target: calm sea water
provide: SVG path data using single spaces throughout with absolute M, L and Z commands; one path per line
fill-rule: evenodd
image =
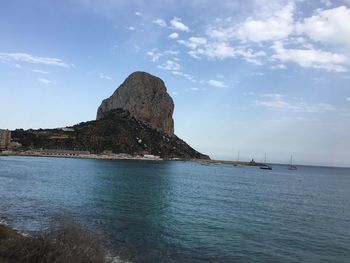
M 236 167 L 229 165 L 203 165 L 193 162 L 110 161 L 73 159 L 16 157 L 0 157 L 0 217 L 13 226 L 24 231 L 36 230 L 59 216 L 68 215 L 88 226 L 107 234 L 115 253 L 127 257 L 134 262 L 338 262 L 350 262 L 350 169 L 300 166 L 297 171 L 289 171 L 286 166 L 274 165 L 272 171 L 262 170 L 252 167 Z

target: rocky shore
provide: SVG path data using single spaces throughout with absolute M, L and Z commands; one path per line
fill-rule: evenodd
M 79 224 L 70 220 L 60 219 L 48 229 L 28 235 L 21 234 L 21 233 L 0 221 L 0 263 L 50 263 L 54 262 L 59 263 L 114 263 L 120 261 L 110 255 L 100 235 L 83 227 Z

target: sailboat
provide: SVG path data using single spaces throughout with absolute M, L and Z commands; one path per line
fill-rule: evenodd
M 262 166 L 261 164 L 259 168 L 261 169 L 268 170 L 272 170 L 272 167 L 266 164 L 266 154 L 265 152 L 264 159 L 264 163 Z
M 240 167 L 241 165 L 239 163 L 239 157 L 240 151 L 238 151 L 237 154 L 236 162 L 233 164 L 235 167 Z
M 291 163 L 293 163 L 293 157 L 291 154 L 290 161 L 290 162 L 288 166 L 288 170 L 297 170 L 297 167 Z

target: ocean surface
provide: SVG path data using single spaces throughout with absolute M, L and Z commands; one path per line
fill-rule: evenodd
M 50 221 L 62 216 L 69 216 L 89 227 L 105 234 L 110 243 L 113 253 L 134 262 L 318 262 L 350 262 L 350 169 L 300 166 L 295 172 L 282 165 L 273 165 L 273 170 L 263 170 L 253 167 L 235 167 L 231 165 L 205 165 L 193 162 L 162 161 L 111 161 L 55 158 L 19 157 L 0 157 L 0 219 L 22 231 L 32 231 L 45 227 Z

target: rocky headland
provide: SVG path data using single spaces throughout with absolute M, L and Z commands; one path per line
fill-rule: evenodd
M 145 72 L 134 72 L 118 87 L 111 97 L 103 100 L 97 112 L 97 120 L 98 120 L 104 117 L 106 112 L 117 109 L 122 109 L 129 112 L 136 119 L 148 124 L 151 128 L 167 134 L 170 136 L 174 135 L 174 122 L 172 117 L 174 109 L 174 102 L 168 93 L 164 83 L 161 79 Z
M 98 154 L 109 152 L 116 154 L 125 153 L 132 156 L 153 155 L 163 158 L 196 159 L 210 159 L 207 155 L 202 154 L 195 150 L 174 134 L 174 122 L 172 116 L 174 109 L 174 103 L 161 79 L 145 72 L 133 72 L 110 97 L 103 100 L 97 112 L 96 120 L 81 123 L 70 127 L 54 129 L 25 130 L 19 129 L 12 131 L 12 141 L 22 145 L 21 150 L 46 149 L 78 151 L 87 151 L 91 153 Z

